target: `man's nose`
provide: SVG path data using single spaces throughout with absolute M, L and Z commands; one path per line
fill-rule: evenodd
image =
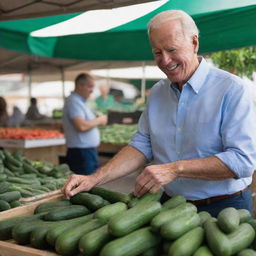
M 163 51 L 161 60 L 162 64 L 166 65 L 170 63 L 172 59 L 170 55 L 171 54 L 169 54 L 165 52 L 164 53 Z

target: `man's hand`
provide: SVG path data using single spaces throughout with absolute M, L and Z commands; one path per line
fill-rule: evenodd
M 102 126 L 107 124 L 108 120 L 108 116 L 106 115 L 102 115 L 98 117 L 97 118 L 97 119 L 99 123 L 99 125 L 101 125 Z
M 67 181 L 64 185 L 61 190 L 62 192 L 68 200 L 69 198 L 82 191 L 87 191 L 91 189 L 96 183 L 94 176 L 90 175 L 92 176 L 78 175 L 73 174 L 71 175 L 70 175 Z
M 135 196 L 140 197 L 147 192 L 154 193 L 156 193 L 162 186 L 167 184 L 171 182 L 177 178 L 175 167 L 172 163 L 168 163 L 170 164 L 163 164 L 147 166 L 142 172 L 136 179 L 135 187 L 135 191 L 134 192 Z

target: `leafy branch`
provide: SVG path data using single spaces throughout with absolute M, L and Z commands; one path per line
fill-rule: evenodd
M 226 70 L 239 76 L 245 76 L 251 79 L 253 78 L 253 72 L 256 71 L 256 46 L 251 46 L 253 47 L 247 47 L 234 50 L 230 50 L 218 52 L 214 53 L 209 56 L 212 60 L 215 65 L 222 69 Z

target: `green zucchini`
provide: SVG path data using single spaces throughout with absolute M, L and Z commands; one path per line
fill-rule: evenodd
M 119 237 L 119 236 L 123 236 L 137 229 L 150 222 L 154 216 L 155 216 L 159 213 L 161 209 L 161 205 L 160 203 L 156 201 L 151 201 L 153 202 L 147 202 L 141 203 L 128 210 L 123 213 L 113 217 L 109 222 L 108 224 L 109 228 L 109 232 L 113 235 Z
M 55 246 L 56 241 L 59 236 L 69 230 L 87 222 L 93 218 L 93 214 L 89 214 L 89 215 L 84 216 L 68 220 L 65 221 L 65 224 L 58 225 L 50 228 L 46 235 L 46 239 L 49 245 Z
M 13 157 L 11 153 L 7 151 L 3 151 L 3 152 L 5 156 L 5 162 L 8 163 L 12 164 L 13 166 L 20 167 L 22 166 L 22 163 L 18 160 Z
M 8 176 L 4 173 L 0 173 L 0 182 L 6 181 L 7 177 Z
M 131 199 L 131 197 L 129 195 L 119 192 L 111 190 L 101 187 L 93 187 L 90 191 L 90 193 L 101 196 L 103 198 L 108 201 L 112 203 L 118 202 L 129 203 L 129 202 Z
M 37 220 L 41 218 L 42 218 L 43 214 L 35 214 L 37 215 L 28 216 L 24 216 L 12 218 L 7 219 L 0 221 L 0 240 L 7 240 L 12 238 L 12 231 L 13 227 L 17 225 L 26 221 L 26 222 L 31 221 Z
M 98 209 L 99 209 L 104 206 L 104 202 L 102 197 L 88 193 L 84 192 L 82 192 L 73 196 L 70 200 L 72 204 L 76 204 L 83 205 L 90 209 L 91 211 L 95 211 Z
M 69 205 L 71 206 L 59 207 L 58 207 L 48 211 L 48 213 L 44 216 L 44 220 L 51 221 L 67 220 L 70 219 L 86 215 L 90 213 L 90 212 L 85 206 L 81 205 Z
M 18 200 L 21 198 L 21 195 L 19 191 L 9 191 L 11 192 L 7 192 L 0 194 L 0 200 L 3 200 L 9 202 L 13 201 Z
M 43 203 L 37 206 L 34 211 L 35 215 L 37 213 L 45 212 L 48 211 L 53 208 L 67 206 L 71 205 L 71 202 L 68 200 L 59 200 L 61 201 L 57 201 L 47 202 Z
M 93 219 L 86 223 L 73 228 L 67 231 L 58 237 L 55 246 L 55 250 L 60 254 L 64 256 L 71 256 L 75 255 L 78 251 L 78 246 L 80 238 L 85 234 L 104 225 L 105 225 L 105 223 L 97 219 Z
M 47 224 L 47 222 L 45 222 L 39 219 L 40 220 L 29 221 L 25 221 L 14 226 L 12 230 L 12 236 L 15 241 L 19 244 L 26 245 L 24 244 L 29 244 L 30 240 L 30 235 L 33 230 L 40 226 L 43 226 Z
M 157 192 L 153 194 L 154 193 L 149 193 L 149 192 L 145 194 L 141 197 L 139 198 L 135 197 L 131 199 L 131 200 L 128 204 L 129 208 L 135 207 L 134 206 L 138 203 L 148 202 L 155 201 L 159 201 L 161 197 L 162 193 L 162 190 L 158 190 Z
M 240 223 L 248 222 L 252 217 L 250 212 L 246 209 L 238 209 L 238 211 L 240 219 Z
M 16 200 L 14 201 L 13 201 L 9 203 L 11 207 L 11 208 L 15 208 L 20 206 L 23 205 L 19 202 L 21 201 Z
M 107 222 L 111 219 L 110 218 L 127 210 L 127 206 L 126 204 L 121 202 L 118 202 L 113 204 L 107 205 L 97 210 L 94 214 L 94 218 L 97 218 L 102 220 L 106 222 Z
M 245 249 L 241 251 L 236 255 L 239 256 L 256 256 L 256 251 L 255 251 L 251 249 Z
M 210 250 L 206 245 L 199 247 L 193 255 L 194 256 L 214 256 L 212 252 Z
M 106 244 L 101 251 L 99 255 L 102 256 L 133 256 L 138 255 L 146 251 L 150 248 L 155 246 L 160 243 L 161 239 L 161 237 L 157 234 L 152 233 L 150 227 L 146 227 L 139 229 L 127 235 L 120 238 L 114 240 Z
M 202 226 L 208 218 L 209 219 L 213 216 L 209 215 L 211 214 L 205 211 L 202 211 L 198 213 L 198 214 L 200 218 L 200 222 Z
M 224 232 L 228 234 L 236 230 L 239 226 L 240 220 L 240 216 L 237 210 L 238 209 L 236 209 L 232 207 L 229 207 L 224 209 L 218 214 L 217 219 L 217 223 L 220 229 Z
M 98 253 L 104 245 L 108 242 L 113 239 L 113 237 L 108 231 L 108 225 L 105 225 L 88 233 L 82 236 L 79 241 L 79 249 L 82 254 L 88 256 L 95 255 L 99 254 Z
M 189 212 L 177 217 L 167 222 L 163 225 L 162 225 L 160 233 L 161 233 L 162 237 L 168 240 L 173 240 L 177 239 L 190 230 L 195 228 L 199 226 L 200 224 L 200 219 L 199 215 L 193 212 Z
M 250 246 L 253 241 L 255 236 L 255 232 L 253 228 L 250 224 L 246 223 L 242 223 L 239 227 L 238 229 L 237 229 L 233 232 L 227 235 L 228 238 L 230 242 L 232 251 L 232 255 L 237 253 L 246 248 Z
M 183 235 L 175 241 L 174 242 L 171 246 L 169 250 L 169 255 L 176 256 L 188 256 L 193 254 L 201 245 L 203 241 L 204 237 L 204 229 L 201 227 L 196 227 Z
M 206 234 L 207 243 L 211 250 L 215 255 L 228 256 L 230 256 L 232 251 L 230 240 L 228 239 L 227 235 L 220 230 L 216 222 L 211 219 L 205 220 L 204 227 Z
M 174 208 L 181 204 L 182 204 L 186 202 L 186 198 L 185 197 L 181 195 L 176 195 L 178 196 L 174 196 L 168 200 L 164 203 L 163 202 L 162 209 L 163 210 L 165 210 Z
M 179 216 L 184 214 L 188 212 L 197 212 L 197 209 L 193 204 L 189 203 L 183 203 L 172 209 L 162 211 L 152 219 L 151 224 L 152 229 L 155 231 L 159 231 L 162 225 L 164 225 L 164 224 L 172 219 L 176 218 Z
M 9 210 L 11 207 L 9 203 L 4 200 L 0 200 L 0 211 L 2 211 Z

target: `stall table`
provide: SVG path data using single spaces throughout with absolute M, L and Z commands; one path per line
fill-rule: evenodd
M 58 159 L 58 155 L 61 154 L 66 154 L 65 138 L 52 138 L 50 139 L 40 139 L 26 140 L 4 139 L 0 139 L 0 147 L 1 147 L 11 152 L 19 151 L 27 158 L 31 160 L 38 160 L 46 162 L 49 162 L 53 164 L 59 164 Z

